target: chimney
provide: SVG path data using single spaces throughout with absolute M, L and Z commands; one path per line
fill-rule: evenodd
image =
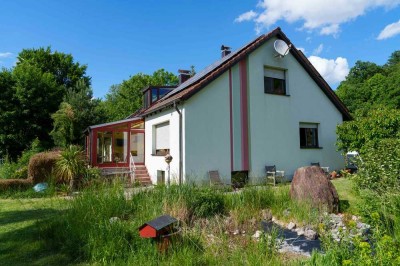
M 186 81 L 191 77 L 191 72 L 188 70 L 183 70 L 179 69 L 178 71 L 179 75 L 179 85 L 180 85 Z
M 221 48 L 221 58 L 225 57 L 225 56 L 230 54 L 231 52 L 230 48 L 231 49 L 232 48 L 222 45 Z

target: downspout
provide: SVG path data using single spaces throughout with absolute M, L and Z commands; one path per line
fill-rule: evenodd
M 179 185 L 183 184 L 182 183 L 183 178 L 182 177 L 183 171 L 183 167 L 182 160 L 183 162 L 182 144 L 182 114 L 178 107 L 177 106 L 176 101 L 174 101 L 174 107 L 177 112 L 179 116 Z

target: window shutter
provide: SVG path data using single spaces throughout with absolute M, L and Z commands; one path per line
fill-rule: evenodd
M 169 122 L 166 122 L 155 126 L 156 134 L 156 145 L 155 143 L 156 150 L 165 149 L 169 149 L 170 145 L 169 144 Z
M 269 68 L 265 68 L 264 71 L 264 76 L 267 77 L 278 79 L 284 80 L 285 78 L 285 71 L 283 70 Z
M 300 123 L 300 128 L 313 128 L 317 129 L 318 128 L 318 124 L 316 123 Z

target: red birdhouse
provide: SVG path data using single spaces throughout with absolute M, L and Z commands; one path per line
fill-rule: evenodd
M 139 232 L 141 237 L 144 238 L 156 238 L 173 233 L 174 231 L 174 225 L 177 221 L 178 220 L 168 215 L 164 215 L 157 218 L 146 223 L 139 227 Z
M 156 241 L 158 250 L 161 252 L 166 252 L 172 240 L 176 238 L 180 231 L 179 229 L 175 228 L 175 224 L 178 220 L 168 215 L 163 215 L 140 226 L 139 229 L 140 236 L 143 238 L 150 238 Z

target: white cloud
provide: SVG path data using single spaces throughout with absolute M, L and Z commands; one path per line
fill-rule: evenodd
M 332 24 L 328 26 L 322 28 L 320 32 L 321 35 L 333 35 L 335 38 L 339 32 L 339 24 Z
M 399 21 L 388 25 L 382 30 L 377 38 L 377 40 L 382 40 L 390 38 L 396 35 L 400 34 L 400 19 Z
M 238 16 L 234 21 L 237 22 L 249 21 L 255 18 L 258 14 L 252 10 L 249 11 L 244 13 Z
M 315 49 L 314 50 L 312 54 L 316 56 L 318 56 L 323 50 L 323 44 L 321 44 Z
M 400 0 L 335 0 L 334 4 L 330 1 L 300 0 L 295 1 L 291 0 L 262 0 L 257 4 L 257 8 L 261 9 L 259 13 L 252 11 L 246 12 L 234 20 L 238 22 L 252 20 L 256 23 L 255 27 L 256 31 L 260 31 L 273 25 L 282 20 L 291 23 L 300 21 L 303 22 L 302 28 L 308 30 L 317 30 L 323 35 L 337 35 L 340 30 L 340 25 L 351 20 L 355 19 L 360 16 L 373 9 L 383 7 L 388 9 L 396 7 L 400 4 Z M 246 14 L 252 14 L 243 17 Z
M 8 58 L 12 56 L 13 54 L 10 52 L 0 52 L 0 58 Z
M 345 79 L 349 72 L 349 66 L 346 58 L 340 57 L 333 59 L 329 59 L 323 58 L 316 56 L 311 56 L 308 58 L 313 65 L 328 83 L 333 84 L 339 83 Z

